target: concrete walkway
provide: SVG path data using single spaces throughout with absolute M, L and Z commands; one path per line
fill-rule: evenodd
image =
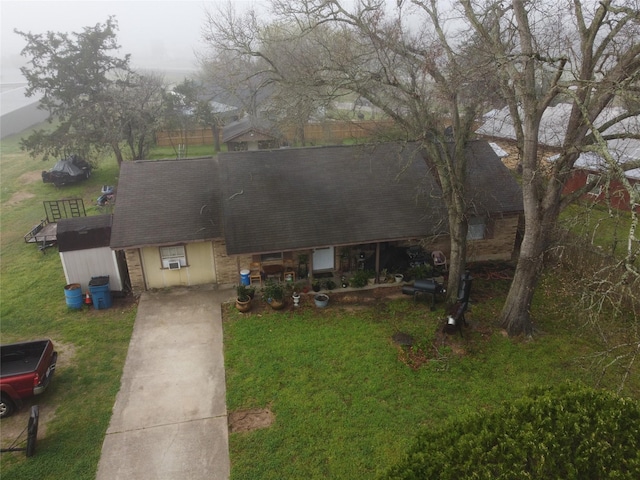
M 228 479 L 230 471 L 221 313 L 221 303 L 234 297 L 234 290 L 217 290 L 212 286 L 203 287 L 181 288 L 158 292 L 145 292 L 141 297 L 119 391 L 103 446 L 97 476 L 97 480 L 198 479 L 216 480 Z

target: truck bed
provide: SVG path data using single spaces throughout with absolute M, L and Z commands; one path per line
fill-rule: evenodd
M 27 343 L 3 345 L 2 347 L 0 361 L 0 377 L 17 375 L 31 372 L 36 369 L 44 352 L 47 345 L 47 340 L 33 342 Z

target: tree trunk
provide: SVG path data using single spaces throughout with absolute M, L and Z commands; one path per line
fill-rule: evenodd
M 462 216 L 457 214 L 449 209 L 450 241 L 450 245 L 451 251 L 449 260 L 447 290 L 447 303 L 452 304 L 456 302 L 460 278 L 466 267 L 466 241 L 468 226 L 466 222 L 461 220 Z
M 123 162 L 123 156 L 120 148 L 118 144 L 116 143 L 112 144 L 112 148 L 116 157 L 117 163 L 119 168 Z

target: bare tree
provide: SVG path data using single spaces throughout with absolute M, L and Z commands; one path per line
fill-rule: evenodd
M 596 145 L 598 132 L 606 140 L 624 137 L 638 137 L 638 132 L 619 132 L 615 126 L 640 114 L 637 105 L 627 109 L 611 109 L 623 92 L 635 91 L 640 70 L 640 46 L 638 31 L 640 16 L 637 2 L 604 0 L 597 3 L 577 0 L 547 1 L 477 2 L 470 0 L 461 0 L 465 16 L 483 43 L 499 74 L 503 95 L 509 107 L 521 155 L 525 214 L 525 231 L 514 279 L 501 315 L 501 322 L 510 335 L 531 334 L 533 330 L 530 306 L 541 270 L 544 255 L 551 244 L 553 232 L 561 210 L 583 192 L 563 198 L 562 190 L 580 154 Z M 548 169 L 539 155 L 541 119 L 546 110 L 559 101 L 570 104 L 570 114 L 563 128 L 558 132 L 560 155 Z
M 291 94 L 323 96 L 330 99 L 354 93 L 378 108 L 401 128 L 404 140 L 419 141 L 424 147 L 424 158 L 439 182 L 447 209 L 451 241 L 450 270 L 448 289 L 450 299 L 456 296 L 460 276 L 465 267 L 468 220 L 472 210 L 465 197 L 466 165 L 465 151 L 483 96 L 470 90 L 469 75 L 462 75 L 463 59 L 457 46 L 447 36 L 448 22 L 440 11 L 436 0 L 416 1 L 406 9 L 402 1 L 389 10 L 383 1 L 363 0 L 349 6 L 338 0 L 271 0 L 271 11 L 275 13 L 269 24 L 262 24 L 254 11 L 238 17 L 230 7 L 208 17 L 205 39 L 215 50 L 230 52 L 255 60 L 263 78 L 286 87 Z M 405 26 L 408 18 L 421 20 L 418 25 Z

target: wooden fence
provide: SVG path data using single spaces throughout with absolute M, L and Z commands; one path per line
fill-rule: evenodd
M 381 134 L 393 127 L 393 121 L 358 121 L 356 122 L 330 122 L 304 125 L 304 140 L 306 145 L 321 144 L 339 144 L 346 140 L 355 140 L 373 137 Z M 156 134 L 156 144 L 161 147 L 183 145 L 189 146 L 202 145 L 213 145 L 213 131 L 209 128 L 199 128 L 186 131 L 161 131 Z M 283 132 L 284 142 L 292 145 L 299 141 L 296 137 L 295 128 L 285 128 Z

